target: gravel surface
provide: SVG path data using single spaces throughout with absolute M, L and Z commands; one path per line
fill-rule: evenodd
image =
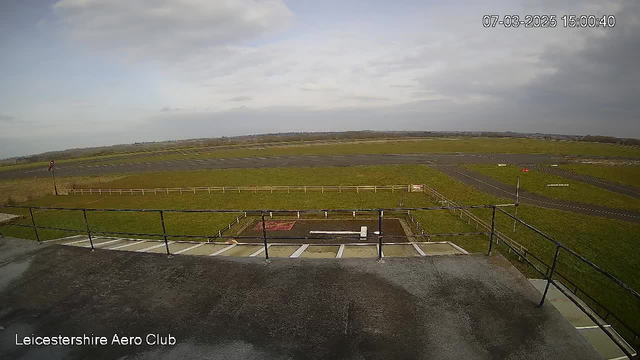
M 597 353 L 553 306 L 536 307 L 540 295 L 520 273 L 501 256 L 441 256 L 387 259 L 383 262 L 367 259 L 274 259 L 269 265 L 260 259 L 219 258 L 184 256 L 167 257 L 162 255 L 87 249 L 52 245 L 29 254 L 28 262 L 0 293 L 0 326 L 0 359 L 351 359 L 598 359 Z M 15 346 L 16 338 L 31 336 L 78 336 L 83 334 L 108 337 L 110 343 L 114 335 L 146 338 L 147 334 L 171 335 L 177 342 L 172 346 L 126 346 Z M 0 267 L 0 274 L 7 271 L 7 265 Z

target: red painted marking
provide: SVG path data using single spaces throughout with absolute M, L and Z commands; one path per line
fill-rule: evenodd
M 294 225 L 296 221 L 287 221 L 273 220 L 265 221 L 265 227 L 266 231 L 290 231 Z M 254 226 L 253 231 L 262 231 L 262 222 L 260 221 Z
M 527 168 L 522 168 L 522 172 L 529 172 L 529 169 Z

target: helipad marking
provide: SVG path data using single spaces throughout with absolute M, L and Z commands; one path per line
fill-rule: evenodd
M 309 244 L 303 244 L 289 257 L 292 258 L 298 258 L 309 246 Z
M 337 254 L 336 257 L 337 258 L 342 258 L 345 247 L 345 245 L 343 244 L 341 244 Z
M 151 246 L 151 247 L 146 248 L 135 251 L 137 252 L 144 252 L 155 249 L 160 247 L 165 246 L 165 243 L 161 243 L 161 244 Z M 169 245 L 173 243 L 171 240 L 170 242 L 166 243 Z
M 180 254 L 188 251 L 199 247 L 204 245 L 207 243 L 203 243 L 199 244 L 183 249 L 176 252 L 173 254 Z
M 210 256 L 216 256 L 238 245 L 236 244 L 232 244 L 209 255 Z

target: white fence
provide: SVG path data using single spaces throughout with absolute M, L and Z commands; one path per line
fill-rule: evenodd
M 401 192 L 424 192 L 425 186 L 421 184 L 419 185 L 387 185 L 335 186 L 312 185 L 290 186 L 242 186 L 220 187 L 194 187 L 176 188 L 116 189 L 69 189 L 68 192 L 73 195 L 146 195 L 168 194 L 227 193 L 234 193 L 249 192 L 256 193 L 261 192 L 280 193 L 303 192 L 336 192 L 340 193 L 345 192 L 372 192 L 377 193 L 378 191 Z

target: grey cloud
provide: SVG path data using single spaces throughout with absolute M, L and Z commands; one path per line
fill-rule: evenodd
M 354 100 L 369 101 L 386 101 L 390 100 L 389 98 L 385 97 L 372 96 L 358 95 L 355 95 L 351 96 L 346 96 L 343 98 L 348 99 Z
M 8 123 L 11 122 L 15 122 L 15 117 L 13 116 L 8 115 L 0 114 L 0 122 Z
M 172 109 L 170 107 L 166 106 L 164 107 L 159 111 L 166 112 L 172 111 Z
M 123 50 L 134 56 L 167 59 L 174 59 L 186 55 L 190 50 L 254 39 L 266 33 L 282 28 L 288 24 L 293 15 L 282 1 L 259 1 L 247 0 L 194 2 L 185 0 L 126 1 L 118 2 L 103 0 L 95 0 L 90 2 L 70 0 L 60 0 L 54 6 L 54 12 L 60 20 L 59 25 L 75 39 L 99 50 Z
M 248 101 L 252 100 L 252 98 L 247 96 L 238 96 L 236 97 L 230 98 L 229 101 L 238 102 L 244 101 Z

